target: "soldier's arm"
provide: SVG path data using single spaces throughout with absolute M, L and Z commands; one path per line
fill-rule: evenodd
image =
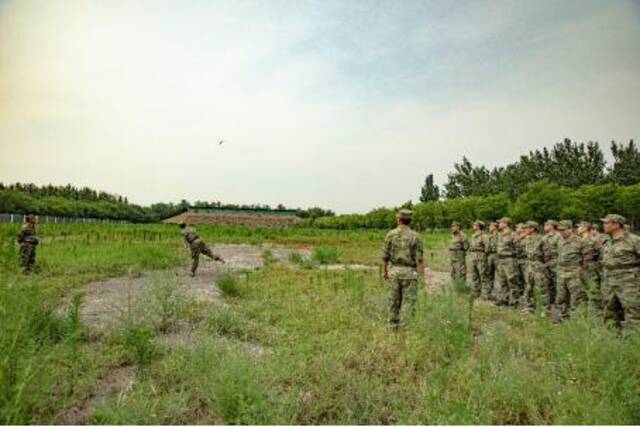
M 416 265 L 418 274 L 424 277 L 424 270 L 425 270 L 423 253 L 424 249 L 423 243 L 419 236 L 418 238 L 417 236 L 415 244 L 415 250 L 414 254 L 416 261 Z
M 465 237 L 463 235 L 462 239 L 463 243 L 463 249 L 465 252 L 468 251 L 469 247 L 470 247 L 469 240 Z
M 388 235 L 387 235 L 384 242 L 383 249 L 384 274 L 384 279 L 387 280 L 388 278 L 388 264 L 391 258 L 391 241 Z

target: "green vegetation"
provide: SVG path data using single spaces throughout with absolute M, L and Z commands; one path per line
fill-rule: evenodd
M 182 423 L 323 424 L 474 424 L 636 424 L 640 422 L 640 337 L 622 339 L 585 314 L 556 326 L 544 318 L 477 304 L 469 314 L 469 295 L 450 286 L 431 296 L 421 291 L 416 316 L 397 335 L 386 329 L 387 294 L 377 271 L 325 271 L 321 269 L 293 269 L 276 262 L 259 271 L 216 278 L 225 295 L 223 303 L 194 303 L 176 284 L 172 267 L 189 263 L 176 228 L 162 225 L 147 226 L 45 225 L 40 228 L 42 243 L 38 257 L 40 273 L 24 277 L 13 268 L 0 270 L 0 420 L 4 423 L 63 423 L 78 408 L 86 408 L 86 422 L 105 424 L 178 424 Z M 353 263 L 379 264 L 382 231 L 297 229 L 277 230 L 210 226 L 197 228 L 208 242 L 264 242 L 300 247 L 315 247 L 325 261 Z M 121 275 L 135 276 L 146 270 L 157 270 L 148 291 L 125 312 L 118 327 L 99 335 L 89 334 L 78 313 L 86 282 Z M 427 266 L 445 269 L 447 233 L 424 233 Z M 14 266 L 16 248 L 5 239 L 13 238 L 16 226 L 0 225 L 2 265 Z M 117 382 L 117 374 L 127 378 L 109 394 L 108 381 Z

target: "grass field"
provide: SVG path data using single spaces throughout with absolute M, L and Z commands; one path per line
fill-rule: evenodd
M 420 293 L 417 316 L 395 335 L 386 329 L 386 289 L 377 269 L 358 271 L 328 271 L 322 268 L 292 268 L 270 259 L 263 270 L 218 277 L 217 284 L 224 294 L 223 304 L 202 304 L 185 297 L 171 275 L 172 269 L 189 263 L 175 226 L 48 225 L 40 227 L 39 273 L 25 278 L 16 272 L 15 226 L 1 225 L 0 324 L 0 420 L 4 423 L 51 423 L 77 421 L 111 424 L 225 423 L 230 424 L 400 424 L 511 424 L 640 424 L 640 338 L 622 339 L 585 314 L 557 326 L 544 318 L 477 304 L 471 309 L 468 293 L 448 287 L 436 294 Z M 379 264 L 383 231 L 286 230 L 212 226 L 198 229 L 207 242 L 242 243 L 324 248 L 324 258 L 351 264 Z M 146 299 L 132 304 L 129 312 L 123 312 L 120 326 L 99 335 L 91 332 L 78 313 L 86 283 L 111 277 L 136 275 L 147 270 L 166 270 L 156 275 Z M 433 269 L 446 271 L 446 234 L 425 234 L 426 262 Z

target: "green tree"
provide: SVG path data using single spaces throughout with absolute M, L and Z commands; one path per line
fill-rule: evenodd
M 633 140 L 631 140 L 628 145 L 618 144 L 613 140 L 611 144 L 611 151 L 614 158 L 614 162 L 609 174 L 609 179 L 613 182 L 620 185 L 631 185 L 640 183 L 640 154 Z
M 440 196 L 440 190 L 438 186 L 434 184 L 433 174 L 429 174 L 426 178 L 424 184 L 421 189 L 420 201 L 424 203 L 431 201 L 435 201 L 439 200 Z

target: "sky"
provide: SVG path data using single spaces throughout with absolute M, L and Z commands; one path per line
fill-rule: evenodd
M 474 163 L 493 167 L 517 160 L 520 154 L 564 140 L 599 141 L 607 150 L 611 140 L 626 141 L 640 137 L 640 1 L 534 1 L 300 0 L 162 1 L 0 0 L 0 182 L 88 186 L 128 197 L 130 201 L 146 205 L 162 201 L 197 200 L 329 208 L 339 213 L 360 212 L 417 199 L 426 174 L 432 173 L 440 186 L 464 154 Z

